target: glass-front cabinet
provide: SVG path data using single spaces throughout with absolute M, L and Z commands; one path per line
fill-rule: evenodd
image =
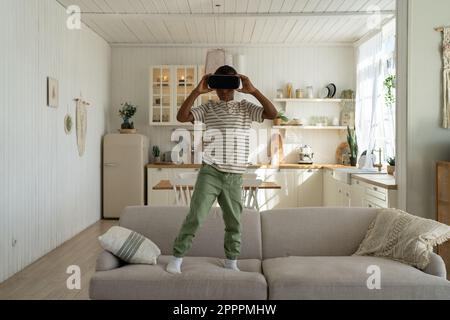
M 183 125 L 176 120 L 176 116 L 179 109 L 184 101 L 195 88 L 198 81 L 198 66 L 194 65 L 163 65 L 161 66 L 152 66 L 150 70 L 150 117 L 149 121 L 151 125 Z
M 210 93 L 202 95 L 199 98 L 198 104 L 205 104 L 209 102 L 207 101 L 218 101 L 219 99 L 215 91 L 211 91 Z M 198 81 L 199 83 L 205 73 L 205 66 L 199 66 L 198 68 L 199 72 Z
M 189 123 L 181 123 L 176 120 L 176 116 L 182 104 L 192 91 L 193 91 L 204 74 L 204 66 L 192 65 L 161 65 L 150 67 L 150 120 L 149 118 L 150 125 L 170 126 L 187 125 L 192 125 Z M 213 90 L 212 92 L 200 96 L 194 104 L 194 106 L 207 103 L 210 101 L 216 101 L 219 99 Z
M 152 67 L 151 74 L 151 89 L 150 100 L 151 98 L 150 122 L 154 124 L 166 124 L 172 122 L 172 112 L 171 107 L 172 103 L 173 87 L 171 69 L 169 66 L 159 66 L 155 67 Z
M 174 121 L 176 121 L 176 116 L 181 106 L 185 100 L 191 93 L 195 88 L 197 84 L 197 66 L 175 66 L 176 80 L 176 87 L 175 92 L 176 90 L 175 99 L 176 107 L 174 117 Z

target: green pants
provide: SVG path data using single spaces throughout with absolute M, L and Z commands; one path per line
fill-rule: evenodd
M 183 257 L 191 247 L 193 239 L 197 230 L 202 224 L 210 210 L 216 198 L 222 210 L 225 225 L 224 248 L 227 259 L 236 260 L 240 253 L 241 234 L 240 219 L 242 211 L 241 195 L 242 189 L 242 174 L 224 173 L 207 164 L 202 164 L 201 168 L 198 175 L 191 201 L 189 212 L 174 243 L 173 250 L 174 257 Z

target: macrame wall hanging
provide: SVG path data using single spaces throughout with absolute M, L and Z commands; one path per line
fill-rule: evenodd
M 436 31 L 443 32 L 443 43 L 442 47 L 443 53 L 443 95 L 444 99 L 443 104 L 443 126 L 446 130 L 450 128 L 450 27 L 441 27 L 436 29 Z
M 86 107 L 90 105 L 88 102 L 84 101 L 80 98 L 76 98 L 76 125 L 77 143 L 79 155 L 81 157 L 84 155 L 85 151 L 86 138 L 87 128 L 87 112 Z

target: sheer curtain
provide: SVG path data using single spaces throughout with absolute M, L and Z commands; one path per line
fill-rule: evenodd
M 381 148 L 383 157 L 382 162 L 389 157 L 395 157 L 395 105 L 389 107 L 385 101 L 385 97 L 386 91 L 384 86 L 384 82 L 387 77 L 395 74 L 394 58 L 395 38 L 395 30 L 389 25 L 377 34 L 359 46 L 357 50 L 357 87 L 355 113 L 355 123 L 360 155 L 366 150 L 368 156 L 365 163 L 363 163 L 363 167 L 371 168 L 373 164 L 369 155 L 374 154 L 378 157 L 378 152 L 374 151 Z

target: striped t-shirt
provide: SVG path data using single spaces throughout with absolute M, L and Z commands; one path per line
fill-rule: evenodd
M 195 122 L 200 122 L 206 124 L 206 131 L 204 135 L 203 156 L 203 162 L 210 165 L 223 172 L 243 174 L 246 170 L 249 156 L 249 141 L 251 124 L 253 121 L 261 123 L 264 121 L 263 116 L 263 108 L 245 100 L 239 101 L 227 101 L 211 102 L 190 109 Z

